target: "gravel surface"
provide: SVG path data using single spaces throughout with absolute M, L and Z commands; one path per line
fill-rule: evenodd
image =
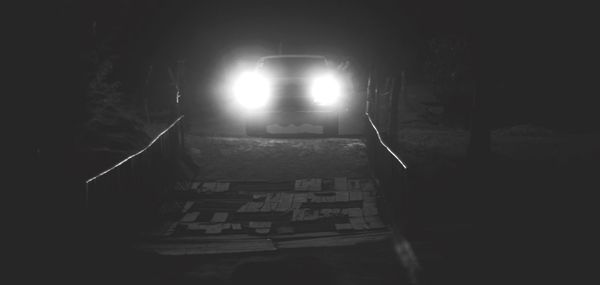
M 336 177 L 340 176 L 361 178 L 369 177 L 366 147 L 362 139 L 344 138 L 304 138 L 282 139 L 239 137 L 211 137 L 190 135 L 185 138 L 194 161 L 199 167 L 198 180 L 217 180 L 221 179 L 234 180 L 268 180 L 273 181 L 315 177 Z

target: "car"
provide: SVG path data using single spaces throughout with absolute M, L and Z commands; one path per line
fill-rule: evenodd
M 246 133 L 251 136 L 258 136 L 268 134 L 295 133 L 305 133 L 335 135 L 339 134 L 339 114 L 343 107 L 343 102 L 348 90 L 341 74 L 332 65 L 325 56 L 317 55 L 273 55 L 261 57 L 257 62 L 254 69 L 240 74 L 234 85 L 235 97 L 245 113 Z

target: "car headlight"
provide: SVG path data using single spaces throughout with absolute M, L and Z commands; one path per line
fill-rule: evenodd
M 310 87 L 310 93 L 315 103 L 319 105 L 328 106 L 335 104 L 339 99 L 341 95 L 342 91 L 342 87 L 338 79 L 334 76 L 330 74 L 326 74 L 314 78 Z
M 234 94 L 239 103 L 248 108 L 257 108 L 265 106 L 269 101 L 271 94 L 271 88 L 268 79 L 262 74 L 255 72 L 244 72 L 240 76 L 234 84 L 233 89 Z

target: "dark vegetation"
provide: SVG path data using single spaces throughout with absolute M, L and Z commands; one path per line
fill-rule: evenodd
M 470 48 L 471 43 L 464 37 L 448 35 L 428 39 L 425 50 L 425 60 L 423 64 L 423 70 L 424 76 L 429 84 L 433 86 L 433 92 L 438 101 L 437 103 L 443 106 L 443 116 L 440 121 L 451 126 L 459 126 L 463 128 L 468 129 L 470 119 L 469 115 L 473 102 L 473 97 L 475 90 L 473 65 Z M 432 105 L 437 102 L 431 102 Z
M 114 79 L 114 63 L 117 57 L 109 55 L 111 51 L 107 49 L 106 45 L 111 43 L 105 43 L 89 53 L 87 60 L 91 70 L 88 89 L 85 95 L 86 107 L 86 120 L 83 125 L 80 143 L 83 149 L 89 151 L 100 150 L 120 152 L 130 152 L 144 146 L 149 140 L 143 130 L 143 124 L 139 115 L 141 108 L 136 109 L 134 105 L 126 101 L 133 96 L 124 92 L 120 82 Z
M 576 210 L 576 204 L 587 204 L 578 198 L 584 188 L 598 186 L 590 174 L 600 153 L 595 145 L 600 137 L 590 97 L 580 94 L 575 90 L 590 91 L 589 82 L 575 80 L 561 71 L 570 70 L 582 79 L 583 67 L 564 61 L 564 56 L 575 56 L 577 49 L 565 48 L 569 41 L 581 42 L 586 36 L 574 40 L 573 36 L 587 29 L 577 21 L 565 23 L 567 17 L 551 22 L 547 14 L 534 12 L 529 5 L 500 7 L 492 5 L 489 9 L 455 11 L 439 17 L 431 33 L 423 32 L 420 62 L 409 73 L 408 90 L 418 97 L 423 92 L 409 90 L 425 84 L 435 99 L 418 104 L 441 107 L 442 112 L 435 116 L 419 113 L 399 125 L 398 135 L 390 141 L 408 164 L 411 181 L 411 217 L 407 234 L 421 257 L 426 274 L 424 278 L 433 284 L 523 283 L 575 278 L 578 265 L 556 265 L 554 261 L 574 258 L 580 249 L 578 242 L 588 230 L 580 225 L 586 218 L 586 210 Z M 563 242 L 574 248 L 547 249 Z M 433 251 L 441 255 L 441 261 L 427 256 Z M 455 18 L 468 19 L 464 26 Z M 557 7 L 544 7 L 551 11 Z
M 64 36 L 63 43 L 56 43 L 66 50 L 62 61 L 57 66 L 67 66 L 80 74 L 60 83 L 77 85 L 78 90 L 69 95 L 77 99 L 61 104 L 53 104 L 59 113 L 61 109 L 72 127 L 62 126 L 74 144 L 71 150 L 77 153 L 78 164 L 83 166 L 79 174 L 88 178 L 148 145 L 151 138 L 147 130 L 158 124 L 164 124 L 173 118 L 173 103 L 176 92 L 173 79 L 168 72 L 174 70 L 174 60 L 170 59 L 168 54 L 161 51 L 156 43 L 165 32 L 165 27 L 160 26 L 160 4 L 156 2 L 116 1 L 89 1 L 84 3 L 72 3 L 55 7 L 58 12 L 54 16 L 61 19 L 53 19 L 58 23 L 52 31 L 57 35 Z M 57 74 L 66 75 L 60 68 Z M 151 136 L 157 132 L 152 130 Z
M 329 5 L 319 17 L 346 15 L 345 26 L 323 30 L 322 41 L 341 34 L 341 40 L 327 42 L 349 47 L 363 80 L 374 68 L 383 75 L 397 76 L 401 70 L 406 70 L 409 83 L 428 84 L 434 91 L 435 103 L 443 106 L 443 114 L 435 124 L 402 124 L 395 146 L 409 165 L 415 194 L 413 239 L 433 242 L 446 257 L 434 273 L 441 283 L 454 274 L 479 273 L 494 281 L 518 282 L 518 273 L 528 273 L 531 282 L 564 273 L 568 264 L 583 267 L 574 254 L 589 250 L 582 247 L 583 232 L 593 228 L 590 202 L 582 203 L 586 192 L 596 192 L 598 115 L 591 61 L 593 33 L 589 15 L 547 3 L 538 5 L 501 2 L 482 8 L 460 2 L 412 4 L 398 8 L 385 1 L 379 3 L 343 6 Z M 85 222 L 73 209 L 80 205 L 81 181 L 147 143 L 150 137 L 143 132 L 144 124 L 167 121 L 170 115 L 168 98 L 159 96 L 175 92 L 167 72 L 177 58 L 173 50 L 196 49 L 198 80 L 205 84 L 223 47 L 256 37 L 273 44 L 283 38 L 291 45 L 316 36 L 311 32 L 297 39 L 282 27 L 273 39 L 267 39 L 251 29 L 270 27 L 268 21 L 247 25 L 261 8 L 220 7 L 200 3 L 198 9 L 155 1 L 63 1 L 28 9 L 23 39 L 33 35 L 26 44 L 29 61 L 18 70 L 29 77 L 19 95 L 36 94 L 28 112 L 35 114 L 25 129 L 32 134 L 36 184 L 29 186 L 43 191 L 35 216 L 23 224 L 35 233 L 15 230 L 18 236 L 29 236 L 37 251 L 27 260 L 44 269 L 39 275 L 46 277 L 76 275 L 86 269 L 86 249 L 100 247 L 84 243 L 79 226 Z M 476 164 L 466 158 L 474 120 L 490 153 L 484 163 Z M 198 28 L 176 34 L 170 27 L 180 24 Z M 196 43 L 190 47 L 175 47 L 177 38 Z M 473 94 L 478 95 L 479 116 L 473 116 Z M 450 231 L 443 230 L 444 225 L 465 224 Z M 313 25 L 334 26 L 330 21 L 314 21 Z M 494 272 L 484 272 L 473 266 L 483 264 Z M 177 20 L 180 15 L 187 17 L 183 24 Z M 304 24 L 302 17 L 288 17 Z M 67 257 L 67 263 L 58 262 L 59 257 Z

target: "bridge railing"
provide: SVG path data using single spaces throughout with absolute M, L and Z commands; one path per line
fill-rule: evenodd
M 392 228 L 395 254 L 403 265 L 411 284 L 419 284 L 419 277 L 421 270 L 418 260 L 409 242 L 406 238 L 409 223 L 411 219 L 410 214 L 410 204 L 408 176 L 408 170 L 407 166 L 397 153 L 388 145 L 397 132 L 396 118 L 397 92 L 393 79 L 386 80 L 385 86 L 381 91 L 373 85 L 370 78 L 367 93 L 365 118 L 366 122 L 365 132 L 368 158 L 371 171 L 379 188 L 383 191 L 384 200 L 379 209 L 383 211 L 382 217 Z M 399 89 L 403 91 L 403 86 Z
M 145 147 L 136 153 L 128 157 L 106 170 L 87 180 L 85 184 L 85 204 L 88 221 L 96 231 L 109 230 L 125 234 L 134 232 L 148 225 L 155 214 L 162 195 L 166 193 L 175 180 L 178 171 L 177 166 L 178 160 L 183 155 L 184 147 L 183 126 L 183 116 L 180 116 Z
M 408 217 L 408 199 L 407 166 L 400 158 L 396 152 L 394 152 L 384 140 L 378 128 L 369 113 L 364 114 L 367 122 L 366 133 L 366 140 L 369 163 L 372 173 L 376 180 L 380 189 L 382 189 L 385 200 L 385 218 L 402 230 L 406 225 Z
M 370 167 L 376 180 L 380 187 L 384 192 L 386 208 L 386 217 L 390 219 L 392 223 L 400 229 L 404 229 L 408 218 L 408 199 L 407 166 L 397 153 L 390 147 L 390 143 L 397 132 L 397 125 L 393 123 L 396 118 L 394 113 L 396 109 L 391 107 L 396 105 L 397 90 L 402 89 L 397 87 L 393 78 L 387 78 L 382 88 L 378 88 L 373 80 L 369 78 L 367 94 L 365 118 L 366 122 L 366 137 L 367 149 Z

